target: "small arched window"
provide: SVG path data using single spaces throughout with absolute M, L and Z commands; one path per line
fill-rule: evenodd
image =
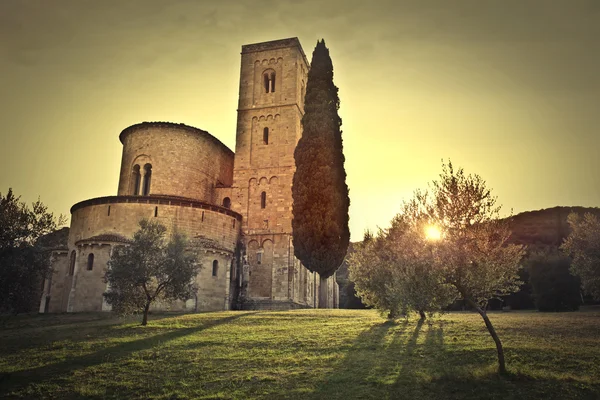
M 139 165 L 135 165 L 133 169 L 132 176 L 133 184 L 133 188 L 132 195 L 139 195 L 140 189 L 141 178 L 140 167 Z
M 143 186 L 142 195 L 144 196 L 148 196 L 150 192 L 150 188 L 152 171 L 152 165 L 147 163 L 144 167 L 144 175 Z
M 257 255 L 257 264 L 259 264 L 259 266 L 262 262 L 262 256 L 263 252 L 259 250 L 256 255 Z
M 261 207 L 262 209 L 266 208 L 266 192 L 262 192 L 261 195 Z
M 87 270 L 90 271 L 93 269 L 94 258 L 94 254 L 92 253 L 91 252 L 88 256 L 87 263 Z
M 74 275 L 75 264 L 76 258 L 76 253 L 74 249 L 71 253 L 70 258 L 69 271 L 69 275 Z
M 213 262 L 212 269 L 212 276 L 217 276 L 218 272 L 218 260 L 214 260 Z
M 269 128 L 267 127 L 266 126 L 263 130 L 263 143 L 265 144 L 269 144 Z
M 223 200 L 223 207 L 228 208 L 232 207 L 231 206 L 231 201 L 229 197 L 225 197 Z
M 271 93 L 275 92 L 275 83 L 276 75 L 274 71 L 273 70 L 269 70 L 264 73 L 263 76 L 264 83 L 265 93 Z

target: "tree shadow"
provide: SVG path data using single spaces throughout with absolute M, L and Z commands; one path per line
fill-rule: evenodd
M 370 378 L 377 375 L 382 366 L 383 360 L 388 357 L 386 338 L 390 333 L 391 328 L 402 332 L 408 323 L 403 322 L 399 324 L 389 321 L 375 325 L 358 335 L 349 348 L 343 360 L 338 363 L 333 371 L 327 374 L 324 380 L 316 384 L 313 392 L 305 397 L 310 399 L 359 398 L 364 398 L 371 390 L 373 383 Z M 365 375 L 357 382 L 356 370 L 365 371 Z M 348 397 L 347 390 L 350 386 L 353 390 L 352 396 Z
M 350 398 L 373 399 L 525 399 L 600 399 L 600 385 L 587 383 L 560 374 L 560 367 L 555 370 L 556 374 L 550 373 L 536 377 L 526 372 L 500 376 L 496 371 L 496 355 L 493 348 L 472 347 L 444 340 L 444 321 L 410 322 L 405 321 L 397 325 L 389 324 L 376 325 L 358 336 L 348 350 L 344 358 L 326 378 L 315 385 L 311 394 L 303 398 L 320 399 L 345 399 Z M 527 353 L 522 356 L 540 358 L 551 357 L 550 353 L 541 350 L 539 354 Z
M 135 352 L 149 349 L 159 344 L 203 331 L 210 328 L 231 322 L 244 316 L 257 314 L 255 311 L 237 314 L 222 318 L 205 322 L 200 325 L 184 328 L 180 328 L 164 333 L 124 343 L 103 349 L 94 353 L 67 359 L 61 362 L 13 372 L 0 374 L 0 394 L 21 389 L 31 385 L 51 381 L 55 383 L 60 383 L 62 379 L 77 370 L 106 363 L 113 363 L 130 355 Z

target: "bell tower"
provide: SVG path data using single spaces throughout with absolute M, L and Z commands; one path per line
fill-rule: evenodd
M 278 302 L 308 306 L 313 306 L 314 281 L 311 273 L 302 266 L 294 256 L 292 244 L 292 180 L 295 169 L 294 150 L 302 132 L 301 121 L 304 112 L 303 104 L 309 64 L 297 37 L 242 46 L 240 83 L 233 182 L 233 209 L 243 215 L 242 229 L 246 254 L 244 269 L 244 280 L 242 292 L 251 307 L 277 308 L 272 304 Z

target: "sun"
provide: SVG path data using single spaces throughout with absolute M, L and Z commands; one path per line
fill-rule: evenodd
M 441 231 L 437 226 L 433 225 L 428 225 L 425 229 L 425 234 L 427 239 L 432 241 L 436 241 L 441 239 L 442 233 Z

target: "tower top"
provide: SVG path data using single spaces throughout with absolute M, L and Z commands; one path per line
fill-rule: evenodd
M 302 55 L 307 66 L 310 65 L 300 43 L 299 39 L 296 36 L 291 38 L 282 39 L 270 41 L 251 44 L 242 45 L 242 50 L 241 54 L 244 54 L 269 50 L 277 49 L 282 48 L 297 47 Z

